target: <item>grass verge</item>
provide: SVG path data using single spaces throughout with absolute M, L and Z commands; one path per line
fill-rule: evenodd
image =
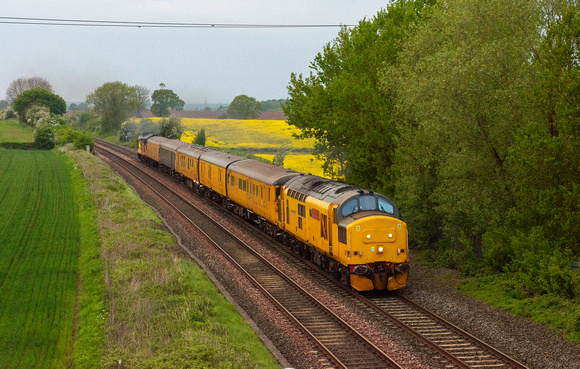
M 460 292 L 466 295 L 488 303 L 500 309 L 506 310 L 516 315 L 529 318 L 558 332 L 562 333 L 568 340 L 580 344 L 580 301 L 571 300 L 548 294 L 526 298 L 515 298 L 508 292 L 514 289 L 511 287 L 512 281 L 504 275 L 491 275 L 468 278 L 464 278 L 459 287 Z
M 278 368 L 277 362 L 246 322 L 210 281 L 203 270 L 193 263 L 177 256 L 174 237 L 165 231 L 160 220 L 150 207 L 143 203 L 126 184 L 103 163 L 94 157 L 82 151 L 70 151 L 70 155 L 83 173 L 89 185 L 96 211 L 102 264 L 90 263 L 96 269 L 104 269 L 104 294 L 100 293 L 98 277 L 94 282 L 93 297 L 81 298 L 80 312 L 85 311 L 88 317 L 85 324 L 102 324 L 105 330 L 104 347 L 99 366 L 114 368 L 121 359 L 124 367 L 147 368 Z M 79 343 L 78 366 L 99 354 L 99 350 L 90 351 L 88 342 L 101 342 L 97 328 L 82 328 L 79 316 L 79 337 L 88 336 L 86 343 Z M 90 218 L 95 214 L 89 211 L 86 216 Z M 103 306 L 93 302 L 101 300 Z

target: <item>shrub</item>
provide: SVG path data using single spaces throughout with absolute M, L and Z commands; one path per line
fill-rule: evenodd
M 50 110 L 45 106 L 39 105 L 35 105 L 30 107 L 26 113 L 26 123 L 30 126 L 34 126 L 32 127 L 39 126 L 45 124 L 50 124 Z
M 90 146 L 91 152 L 95 144 L 94 143 L 93 138 L 84 132 L 76 132 L 78 133 L 76 138 L 74 141 L 75 148 L 80 149 L 85 149 L 87 145 Z
M 17 117 L 16 113 L 13 108 L 12 106 L 7 106 L 0 110 L 0 120 L 5 120 L 12 119 Z
M 173 116 L 161 119 L 160 124 L 160 135 L 167 138 L 179 140 L 183 132 L 183 127 L 180 118 Z
M 49 150 L 55 147 L 55 138 L 54 129 L 52 125 L 48 124 L 44 124 L 37 127 L 34 136 L 35 144 L 38 149 L 45 149 Z

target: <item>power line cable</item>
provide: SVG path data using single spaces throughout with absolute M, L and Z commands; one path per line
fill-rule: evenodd
M 123 27 L 146 28 L 219 28 L 242 29 L 258 29 L 287 28 L 324 28 L 351 27 L 354 25 L 328 24 L 247 24 L 225 23 L 193 23 L 171 22 L 148 22 L 104 20 L 71 19 L 49 18 L 13 17 L 0 16 L 0 24 L 36 25 L 65 26 L 102 27 Z

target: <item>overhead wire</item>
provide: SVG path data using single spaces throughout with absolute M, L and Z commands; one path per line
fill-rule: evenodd
M 99 27 L 121 27 L 144 28 L 218 28 L 241 29 L 258 29 L 287 28 L 326 28 L 351 27 L 354 25 L 330 24 L 249 24 L 227 23 L 196 23 L 174 22 L 151 22 L 129 21 L 107 20 L 72 19 L 52 18 L 14 17 L 0 16 L 0 24 L 35 25 L 62 26 Z

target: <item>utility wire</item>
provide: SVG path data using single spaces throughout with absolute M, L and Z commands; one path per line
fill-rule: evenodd
M 324 28 L 351 27 L 354 25 L 328 24 L 247 24 L 225 23 L 192 23 L 170 22 L 147 22 L 125 21 L 92 20 L 80 19 L 39 18 L 21 17 L 10 17 L 0 16 L 0 24 L 37 25 L 73 26 L 90 27 L 122 27 L 145 28 L 219 28 L 242 29 L 258 29 L 287 28 Z

